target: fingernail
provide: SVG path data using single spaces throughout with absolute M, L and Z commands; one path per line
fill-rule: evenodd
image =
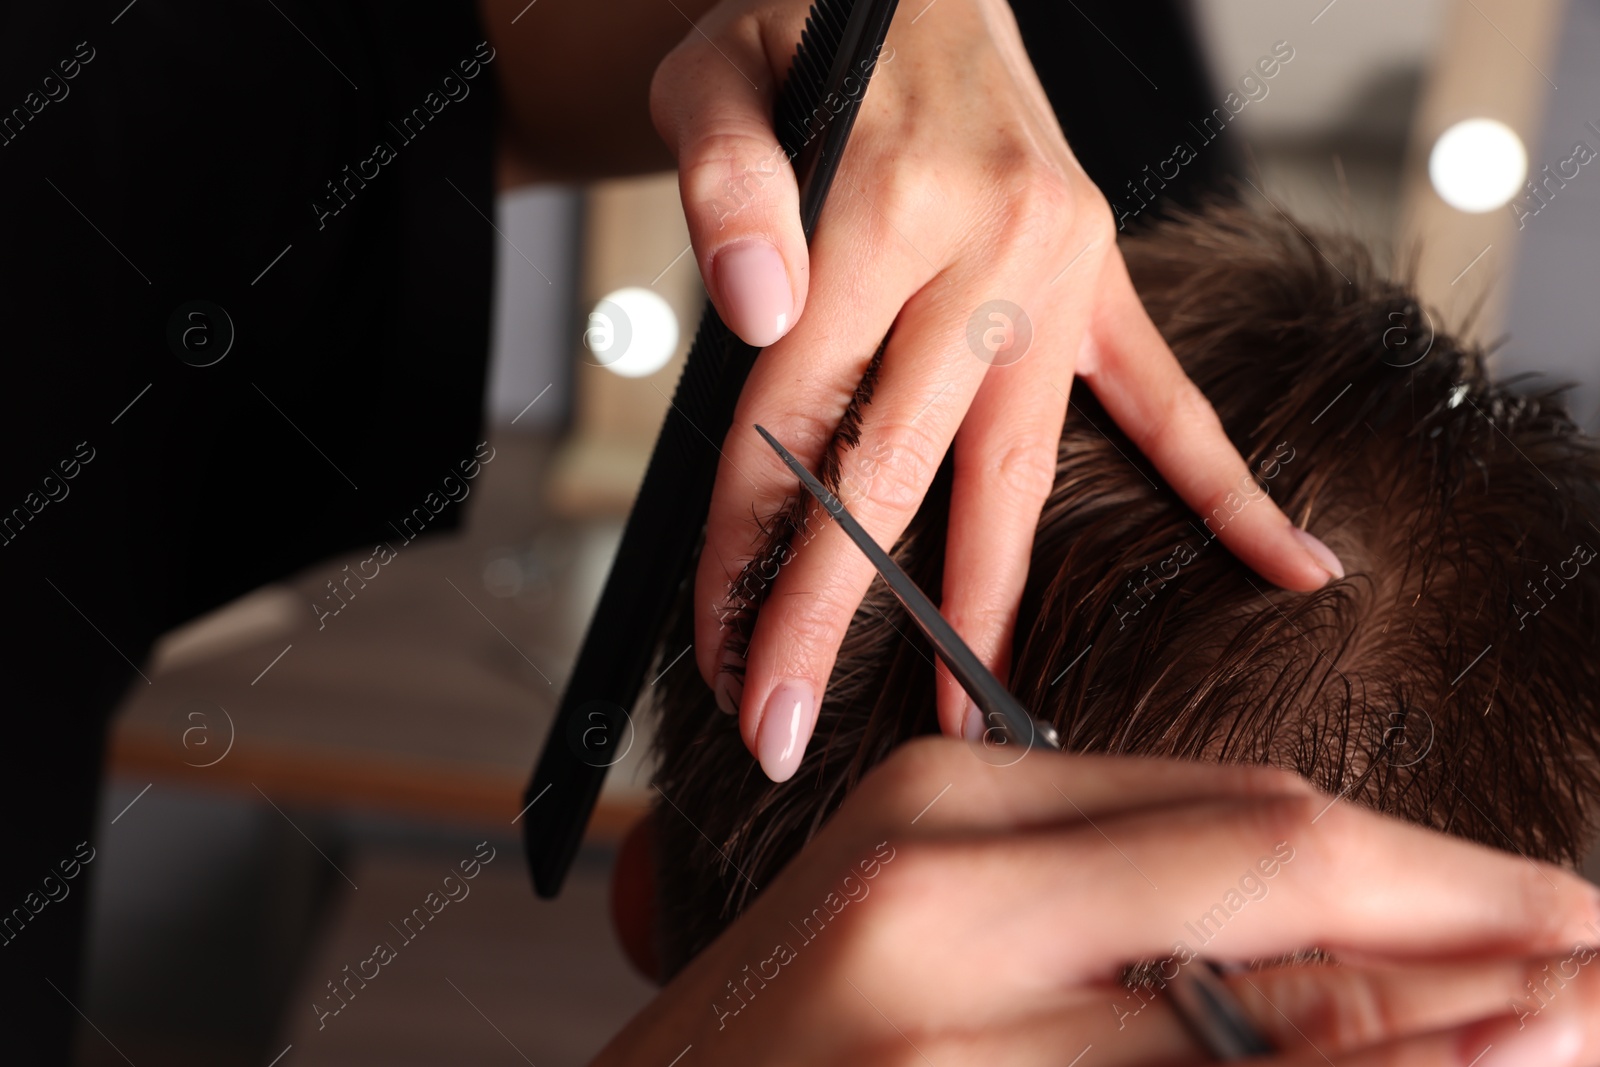
M 768 698 L 758 731 L 757 746 L 758 757 L 763 769 L 773 782 L 783 782 L 790 778 L 798 768 L 813 727 L 815 718 L 815 699 L 809 687 L 800 682 L 786 682 L 779 685 Z
M 1551 1015 L 1541 1018 L 1517 1018 L 1474 1027 L 1464 1034 L 1457 1049 L 1461 1064 L 1476 1067 L 1565 1067 L 1576 1062 L 1584 1042 L 1584 1034 L 1577 1020 L 1568 1015 Z
M 765 347 L 775 342 L 787 332 L 793 314 L 793 295 L 784 261 L 776 248 L 765 240 L 745 240 L 718 251 L 713 264 L 713 273 L 722 296 L 722 308 L 730 328 L 748 343 L 757 347 Z
M 1345 574 L 1344 568 L 1336 555 L 1320 540 L 1308 532 L 1291 523 L 1289 528 L 1292 535 L 1317 564 L 1329 572 L 1333 579 L 1342 579 Z
M 967 697 L 962 728 L 962 736 L 969 741 L 977 741 L 982 739 L 985 729 L 984 721 L 981 710 Z

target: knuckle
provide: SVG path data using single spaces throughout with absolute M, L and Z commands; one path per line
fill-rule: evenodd
M 807 609 L 786 616 L 779 659 L 785 672 L 796 677 L 826 677 L 826 664 L 830 663 L 845 634 L 848 622 L 854 611 L 854 605 L 846 603 L 841 591 L 829 587 L 811 593 Z
M 1092 242 L 1094 247 L 1102 249 L 1113 247 L 1118 232 L 1113 210 L 1104 195 L 1095 195 L 1088 198 L 1086 203 L 1081 203 L 1075 220 L 1078 235 L 1084 240 Z
M 759 396 L 748 390 L 740 399 L 735 427 L 730 430 L 727 438 L 728 452 L 736 444 L 741 444 L 762 458 L 762 469 L 768 473 L 773 485 L 784 487 L 783 493 L 795 498 L 807 498 L 806 494 L 780 458 L 761 442 L 754 428 L 758 422 L 767 426 L 800 461 L 814 467 L 817 459 L 827 450 L 835 434 L 836 419 L 830 419 L 820 412 L 803 410 L 814 405 L 792 405 L 796 410 L 783 413 L 777 417 L 785 398 L 770 392 Z M 727 476 L 729 487 L 749 487 L 730 460 L 718 467 Z
M 965 745 L 945 738 L 930 735 L 913 738 L 902 743 L 866 775 L 847 803 L 853 803 L 860 809 L 852 820 L 875 827 L 878 833 L 892 833 L 898 840 L 920 830 L 939 826 L 945 814 L 943 804 L 928 806 L 941 793 L 953 787 L 958 791 L 973 782 L 975 775 L 985 769 L 979 761 L 973 760 Z
M 1216 422 L 1216 416 L 1205 396 L 1186 374 L 1181 374 L 1174 380 L 1172 390 L 1153 418 L 1146 436 L 1152 448 L 1158 448 L 1169 443 L 1173 437 L 1198 428 L 1210 429 L 1206 419 Z
M 875 176 L 873 199 L 879 209 L 873 214 L 881 219 L 882 226 L 897 220 L 904 226 L 908 221 L 939 217 L 943 209 L 944 193 L 939 173 L 931 163 L 913 162 L 909 165 L 884 159 L 872 172 Z
M 1317 840 L 1323 848 L 1337 848 L 1350 837 L 1345 828 L 1345 822 L 1337 813 L 1338 805 L 1324 810 L 1322 800 L 1314 794 L 1303 793 L 1298 795 L 1277 795 L 1260 799 L 1247 808 L 1251 831 L 1259 835 L 1267 848 L 1272 849 L 1282 845 L 1298 848 Z
M 1050 443 L 1031 440 L 1026 442 L 1013 442 L 1002 450 L 992 464 L 991 469 L 1001 489 L 1008 495 L 1023 502 L 1024 506 L 1032 508 L 1041 504 L 1053 490 L 1057 471 L 1057 449 Z
M 885 812 L 892 824 L 903 813 L 907 822 L 927 805 L 929 798 L 950 781 L 950 746 L 933 737 L 915 737 L 897 746 L 863 781 L 861 789 L 870 793 L 879 809 Z
M 1070 236 L 1079 233 L 1081 205 L 1076 191 L 1064 177 L 1047 166 L 1029 161 L 1008 169 L 1002 188 L 1004 203 L 999 225 L 1001 243 L 1011 251 L 1027 248 L 1052 249 L 1067 242 Z
M 882 428 L 878 434 L 889 446 L 887 453 L 879 462 L 873 476 L 864 487 L 863 496 L 868 504 L 892 513 L 908 515 L 914 512 L 932 481 L 945 449 L 925 432 L 912 426 Z
M 753 426 L 764 424 L 807 468 L 816 469 L 817 458 L 825 453 L 834 434 L 834 425 L 822 415 L 804 410 L 812 405 L 794 404 L 795 411 L 782 411 L 783 397 L 747 388 L 738 401 L 733 424 L 722 442 L 712 506 L 712 514 L 735 514 L 737 519 L 707 527 L 708 546 L 731 556 L 752 542 L 751 511 L 765 529 L 765 521 L 779 517 L 779 510 L 798 500 L 810 502 L 810 498 L 778 456 L 762 443 Z
M 1222 424 L 1204 393 L 1180 370 L 1173 375 L 1171 390 L 1140 420 L 1144 423 L 1129 432 L 1139 450 L 1158 464 L 1163 457 L 1173 457 L 1191 450 L 1194 443 L 1210 443 L 1218 439 L 1227 440 Z M 1232 483 L 1212 494 L 1220 501 L 1231 495 L 1252 499 L 1261 494 L 1259 484 L 1251 478 Z
M 991 640 L 988 635 L 998 635 L 1014 622 L 1014 609 L 1003 596 L 1004 591 L 998 583 L 982 586 L 981 591 L 984 595 L 981 600 L 964 605 L 958 609 L 943 610 L 951 626 L 970 642 L 981 658 L 987 658 L 981 643 Z M 940 661 L 941 669 L 948 670 Z
M 686 202 L 707 205 L 729 202 L 740 206 L 757 200 L 771 176 L 763 162 L 773 153 L 773 147 L 758 139 L 753 132 L 724 126 L 689 138 L 679 149 L 680 183 Z
M 1277 795 L 1315 797 L 1322 796 L 1308 780 L 1296 772 L 1274 765 L 1232 765 L 1227 768 L 1240 785 L 1260 795 L 1272 796 Z

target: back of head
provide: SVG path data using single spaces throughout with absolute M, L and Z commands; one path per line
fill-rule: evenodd
M 1081 386 L 1074 387 L 1053 490 L 1040 521 L 1007 684 L 1028 709 L 1058 727 L 1067 750 L 1279 765 L 1299 772 L 1327 792 L 1467 839 L 1556 861 L 1573 861 L 1587 841 L 1591 799 L 1599 789 L 1600 567 L 1590 566 L 1600 543 L 1600 456 L 1549 394 L 1521 394 L 1487 379 L 1483 354 L 1445 335 L 1402 285 L 1379 278 L 1362 246 L 1231 207 L 1171 221 L 1123 245 L 1130 271 L 1146 307 L 1255 474 L 1205 517 L 1184 506 Z M 931 651 L 880 582 L 853 620 L 802 768 L 785 784 L 769 783 L 695 672 L 677 672 L 660 702 L 658 785 L 671 801 L 657 815 L 660 950 L 669 975 L 705 946 L 802 845 L 865 772 L 908 736 L 936 732 Z M 1235 560 L 1215 535 L 1265 494 L 1339 555 L 1347 576 L 1309 595 L 1272 588 Z M 895 552 L 903 567 L 938 601 L 948 500 L 948 464 Z M 839 458 L 854 442 L 863 395 L 846 419 L 826 475 L 838 480 Z M 799 503 L 767 526 L 773 552 L 798 526 Z M 669 647 L 690 640 L 687 606 Z

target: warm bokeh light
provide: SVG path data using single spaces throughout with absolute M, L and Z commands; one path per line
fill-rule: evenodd
M 590 313 L 583 342 L 599 364 L 624 377 L 644 377 L 659 371 L 670 359 L 678 347 L 679 327 L 676 315 L 666 300 L 654 291 L 639 287 L 626 287 L 612 292 L 601 299 Z
M 1463 212 L 1476 213 L 1491 211 L 1508 203 L 1522 187 L 1527 173 L 1527 153 L 1520 138 L 1508 125 L 1493 119 L 1475 118 L 1456 123 L 1440 136 L 1430 153 L 1429 174 L 1433 187 L 1445 202 Z

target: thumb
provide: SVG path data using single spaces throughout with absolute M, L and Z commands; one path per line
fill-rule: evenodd
M 794 326 L 805 299 L 809 257 L 798 213 L 798 190 L 794 172 L 772 128 L 773 77 L 752 23 L 746 23 L 748 40 L 733 32 L 720 32 L 715 41 L 696 30 L 660 64 L 651 86 L 651 109 L 656 128 L 678 159 L 680 192 L 693 248 L 707 292 L 725 323 L 746 342 L 759 348 L 773 344 Z

